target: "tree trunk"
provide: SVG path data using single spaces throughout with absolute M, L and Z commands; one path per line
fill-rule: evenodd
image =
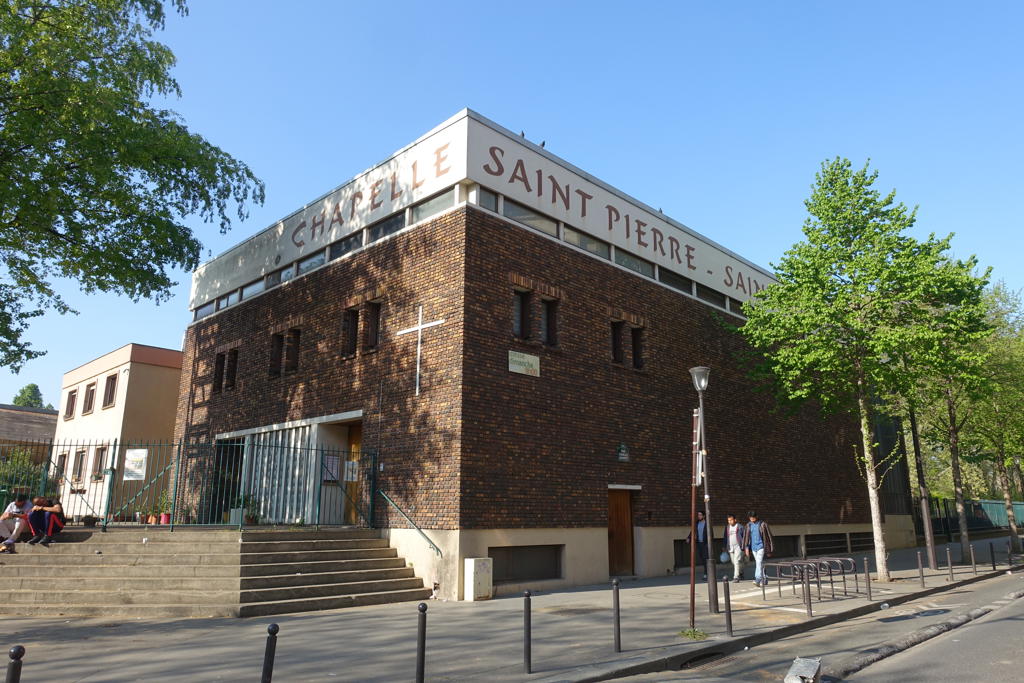
M 995 464 L 998 474 L 1000 487 L 1002 492 L 1005 507 L 1007 512 L 1008 524 L 1010 530 L 1012 546 L 1014 552 L 1020 552 L 1021 548 L 1020 539 L 1017 524 L 1015 517 L 1008 473 L 1005 463 L 1004 447 L 1000 447 Z
M 1019 458 L 1015 457 L 1014 460 L 1014 470 L 1016 475 L 1018 496 L 1021 500 L 1024 500 L 1024 474 L 1022 471 Z
M 951 466 L 956 506 L 959 524 L 961 552 L 961 557 L 966 557 L 969 553 L 969 534 L 967 526 L 967 517 L 964 499 L 964 491 L 959 459 L 959 426 L 957 422 L 956 406 L 952 394 L 951 389 L 947 384 L 946 393 L 947 413 L 949 422 L 948 427 L 948 435 Z
M 912 404 L 908 408 L 908 414 L 915 460 L 919 499 L 929 567 L 932 571 L 937 571 L 938 567 L 935 548 L 935 540 L 930 511 L 930 495 L 926 484 L 915 409 Z
M 887 565 L 887 554 L 883 526 L 882 515 L 878 493 L 879 484 L 872 444 L 873 444 L 869 407 L 866 394 L 861 383 L 861 389 L 858 393 L 858 403 L 860 422 L 860 427 L 864 457 L 864 469 L 867 482 L 869 503 L 874 544 L 877 576 L 878 581 L 889 582 L 890 578 Z

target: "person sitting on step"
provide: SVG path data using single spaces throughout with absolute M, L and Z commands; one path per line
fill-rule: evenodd
M 63 529 L 66 521 L 61 503 L 57 500 L 52 500 L 42 497 L 33 498 L 33 507 L 27 517 L 34 536 L 28 541 L 29 545 L 38 543 L 44 546 L 48 545 L 53 541 L 53 537 Z
M 8 505 L 0 516 L 0 534 L 6 538 L 0 545 L 0 552 L 15 552 L 14 546 L 27 524 L 26 518 L 31 509 L 32 505 L 25 494 L 17 494 L 15 500 Z

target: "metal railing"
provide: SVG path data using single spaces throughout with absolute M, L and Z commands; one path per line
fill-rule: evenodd
M 436 552 L 439 557 L 443 557 L 442 551 L 404 511 L 395 502 L 387 493 L 382 490 L 378 489 L 378 493 L 405 519 L 432 548 Z

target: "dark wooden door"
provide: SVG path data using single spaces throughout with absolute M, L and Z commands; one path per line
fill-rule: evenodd
M 608 549 L 609 557 L 609 573 L 613 576 L 633 575 L 634 571 L 633 526 L 631 508 L 631 494 L 630 490 L 614 489 L 609 489 Z

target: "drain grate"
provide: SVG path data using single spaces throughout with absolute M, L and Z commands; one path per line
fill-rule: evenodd
M 709 653 L 695 658 L 686 662 L 681 666 L 681 670 L 696 671 L 700 671 L 708 669 L 719 665 L 733 661 L 737 658 L 733 656 L 725 656 L 719 653 Z

